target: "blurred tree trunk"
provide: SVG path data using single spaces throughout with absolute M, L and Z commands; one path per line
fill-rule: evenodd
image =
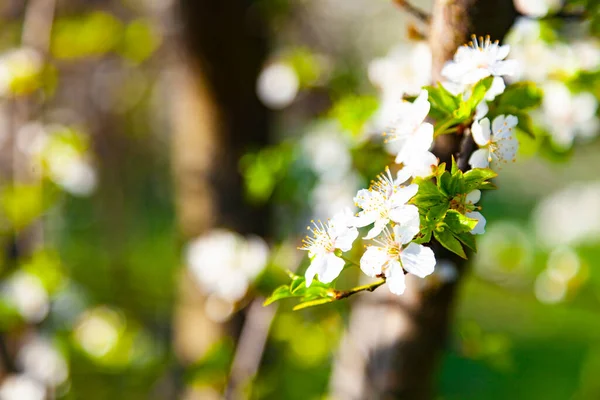
M 418 278 L 408 276 L 406 293 L 400 297 L 389 294 L 385 289 L 375 292 L 376 296 L 362 296 L 354 306 L 348 332 L 343 339 L 337 357 L 333 372 L 331 389 L 335 399 L 430 399 L 434 397 L 438 365 L 447 340 L 457 289 L 466 271 L 466 262 L 450 254 L 438 245 L 433 245 L 438 262 L 447 260 L 457 265 L 458 277 L 455 281 L 427 290 L 420 290 Z M 440 81 L 440 72 L 445 62 L 451 59 L 459 46 L 469 42 L 469 34 L 490 35 L 492 39 L 502 40 L 517 16 L 511 0 L 435 0 L 429 35 L 433 58 L 433 81 Z M 458 160 L 462 138 L 456 135 L 446 135 L 434 145 L 434 153 L 443 161 L 448 161 L 453 154 Z M 463 159 L 463 170 L 469 167 Z
M 184 24 L 176 69 L 172 87 L 173 153 L 173 169 L 177 195 L 176 201 L 179 221 L 183 241 L 202 234 L 213 227 L 225 227 L 244 233 L 267 235 L 268 216 L 266 207 L 254 208 L 244 203 L 242 179 L 239 172 L 239 160 L 246 150 L 265 146 L 269 140 L 268 113 L 255 94 L 255 82 L 267 54 L 266 25 L 252 7 L 252 1 L 234 0 L 221 1 L 201 0 L 179 0 L 179 16 Z M 234 324 L 220 324 L 209 319 L 204 310 L 205 297 L 190 278 L 188 271 L 184 269 L 180 280 L 179 296 L 175 311 L 174 338 L 176 351 L 183 364 L 198 360 L 223 334 L 238 330 Z

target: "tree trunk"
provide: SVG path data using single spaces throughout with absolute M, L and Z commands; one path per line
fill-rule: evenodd
M 376 296 L 362 296 L 355 305 L 350 321 L 349 331 L 343 338 L 333 371 L 331 389 L 336 399 L 387 399 L 396 398 L 416 400 L 433 398 L 435 391 L 435 380 L 440 357 L 445 347 L 458 286 L 466 271 L 465 262 L 434 243 L 433 247 L 438 263 L 450 261 L 457 267 L 458 275 L 456 280 L 428 290 L 420 290 L 417 277 L 408 276 L 406 293 L 400 297 L 392 295 L 384 289 L 376 292 Z M 436 82 L 441 80 L 440 72 L 444 64 L 451 59 L 459 46 L 469 42 L 469 34 L 490 35 L 492 39 L 502 40 L 517 16 L 511 0 L 435 0 L 429 36 L 433 57 L 433 77 Z M 433 152 L 443 161 L 449 161 L 453 154 L 458 160 L 464 171 L 469 167 L 465 161 L 469 157 L 461 149 L 463 138 L 457 135 L 444 135 L 436 142 Z
M 183 21 L 183 31 L 180 40 L 182 46 L 175 51 L 177 59 L 172 86 L 171 114 L 173 126 L 173 138 L 172 155 L 178 217 L 183 241 L 202 234 L 214 227 L 224 227 L 243 233 L 251 233 L 266 236 L 268 227 L 267 207 L 252 207 L 244 202 L 242 178 L 239 172 L 239 159 L 246 151 L 266 146 L 269 141 L 269 114 L 255 94 L 255 84 L 268 50 L 264 24 L 250 1 L 234 0 L 219 1 L 205 0 L 179 0 L 178 19 Z M 179 281 L 179 292 L 175 310 L 174 333 L 174 346 L 179 359 L 184 365 L 197 360 L 223 335 L 236 334 L 239 329 L 239 321 L 222 324 L 211 320 L 205 312 L 204 304 L 206 299 L 184 268 Z M 204 391 L 193 393 L 201 398 L 212 398 L 217 392 Z

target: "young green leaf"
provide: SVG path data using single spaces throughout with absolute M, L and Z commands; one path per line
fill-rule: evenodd
M 458 234 L 462 233 L 469 232 L 474 229 L 478 222 L 477 220 L 468 217 L 462 214 L 455 210 L 450 210 L 445 214 L 444 222 L 449 228 L 453 233 Z
M 314 300 L 312 300 L 300 303 L 292 308 L 295 311 L 306 308 L 324 304 L 329 303 L 330 303 L 336 300 L 336 299 L 332 297 L 328 297 L 326 298 L 322 298 Z
M 279 287 L 267 298 L 263 304 L 263 306 L 266 306 L 276 301 L 287 298 L 293 297 L 297 297 L 297 295 L 292 294 L 288 285 L 283 285 Z
M 441 229 L 434 231 L 434 236 L 437 241 L 444 247 L 454 253 L 465 259 L 467 258 L 461 243 L 453 234 L 447 226 L 445 227 L 442 226 Z
M 474 252 L 477 252 L 476 239 L 475 235 L 472 234 L 468 232 L 464 232 L 454 236 L 468 248 Z
M 543 91 L 532 82 L 518 82 L 508 86 L 505 90 L 503 94 L 498 97 L 498 107 L 502 108 L 506 106 L 513 107 L 518 110 L 525 111 L 531 110 L 540 106 L 543 96 Z

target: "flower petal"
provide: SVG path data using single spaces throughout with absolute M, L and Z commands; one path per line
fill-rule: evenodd
M 466 195 L 466 202 L 471 204 L 475 204 L 480 201 L 481 195 L 481 191 L 477 189 L 475 189 Z
M 406 289 L 404 272 L 398 261 L 389 262 L 389 266 L 385 273 L 386 277 L 386 281 L 389 289 L 391 293 L 398 295 L 402 295 Z
M 368 246 L 360 261 L 360 268 L 367 276 L 374 277 L 382 273 L 383 266 L 389 261 L 389 256 L 385 248 L 374 246 Z
M 389 223 L 389 219 L 385 218 L 380 218 L 375 221 L 374 227 L 368 232 L 367 236 L 363 237 L 366 239 L 372 239 L 379 235 L 385 228 L 388 223 Z
M 319 280 L 324 283 L 330 283 L 339 276 L 345 265 L 345 261 L 337 256 L 333 253 L 328 253 L 325 257 L 325 264 L 323 268 L 319 273 Z
M 476 212 L 469 212 L 465 214 L 467 217 L 478 220 L 478 222 L 476 226 L 472 229 L 470 233 L 475 234 L 481 234 L 485 233 L 486 220 L 484 216 L 479 212 L 475 211 Z
M 305 273 L 305 277 L 306 287 L 310 287 L 315 275 L 320 274 L 323 270 L 325 266 L 326 262 L 326 254 L 318 254 L 315 255 Z
M 489 167 L 489 151 L 486 147 L 482 149 L 477 149 L 471 156 L 469 160 L 469 164 L 473 168 L 485 168 Z
M 393 229 L 394 233 L 394 237 L 396 242 L 403 244 L 409 243 L 420 230 L 420 219 L 419 215 L 417 211 L 413 218 L 405 221 L 401 224 L 395 225 Z
M 431 274 L 434 270 L 436 260 L 433 251 L 429 248 L 419 244 L 411 243 L 400 253 L 400 258 L 402 263 L 402 267 L 407 271 L 419 277 L 423 278 Z
M 483 146 L 487 145 L 490 141 L 491 136 L 490 123 L 489 118 L 485 118 L 480 121 L 474 121 L 471 128 L 471 132 L 474 140 L 479 146 Z
M 389 215 L 391 220 L 399 224 L 404 224 L 417 218 L 418 218 L 418 208 L 414 205 L 404 205 L 397 207 L 390 210 Z

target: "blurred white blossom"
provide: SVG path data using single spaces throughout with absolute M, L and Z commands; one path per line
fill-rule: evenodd
M 39 278 L 31 274 L 20 271 L 14 274 L 5 281 L 1 291 L 1 295 L 8 303 L 12 304 L 26 321 L 34 323 L 42 321 L 48 313 L 49 309 L 49 301 L 48 294 Z
M 4 379 L 0 385 L 0 400 L 43 400 L 46 398 L 45 393 L 45 389 L 43 385 L 35 380 L 25 375 L 21 374 L 22 375 L 9 375 Z
M 514 0 L 515 7 L 520 13 L 526 15 L 530 17 L 534 17 L 538 18 L 546 15 L 551 12 L 559 10 L 562 6 L 564 2 L 563 0 Z
M 286 63 L 276 62 L 265 67 L 260 74 L 257 81 L 257 94 L 260 100 L 268 107 L 274 109 L 282 109 L 290 105 L 295 99 L 299 89 L 299 79 L 294 69 Z
M 539 119 L 549 132 L 553 143 L 557 146 L 563 149 L 567 149 L 571 147 L 576 138 L 589 139 L 597 136 L 600 126 L 600 122 L 596 116 L 596 111 L 598 107 L 598 101 L 591 93 L 585 92 L 574 94 L 569 90 L 565 84 L 557 81 L 550 81 L 543 86 L 544 94 L 542 106 L 543 115 L 538 115 Z
M 187 245 L 185 258 L 188 266 L 202 289 L 207 293 L 212 293 L 234 304 L 245 295 L 250 283 L 265 268 L 269 254 L 269 249 L 267 244 L 260 238 L 256 236 L 250 236 L 246 238 L 236 233 L 220 229 L 216 229 L 192 241 Z
M 600 181 L 591 183 L 575 183 L 547 197 L 540 202 L 534 212 L 534 222 L 537 238 L 542 245 L 548 248 L 553 248 L 560 245 L 571 245 L 595 243 L 600 239 Z
M 74 338 L 81 348 L 94 357 L 99 358 L 104 356 L 116 346 L 120 335 L 125 328 L 125 323 L 120 315 L 116 312 L 105 307 L 99 307 L 84 312 L 80 317 L 73 331 Z
M 374 59 L 368 66 L 368 74 L 370 81 L 380 90 L 380 106 L 374 118 L 376 129 L 384 129 L 397 113 L 397 109 L 404 95 L 417 95 L 423 87 L 431 82 L 432 60 L 430 46 L 425 42 L 409 42 L 395 47 L 383 58 Z
M 18 48 L 6 52 L 0 55 L 0 97 L 24 91 L 28 91 L 37 84 L 35 80 L 40 73 L 43 67 L 43 61 L 41 55 L 33 49 L 27 48 Z
M 349 149 L 350 144 L 346 137 L 336 128 L 336 124 L 332 123 L 323 123 L 318 125 L 302 138 L 302 145 L 303 151 L 312 168 L 319 176 L 319 178 L 328 182 L 337 181 L 343 176 L 347 174 L 352 166 L 352 158 Z
M 51 387 L 56 387 L 65 381 L 68 376 L 68 367 L 64 358 L 48 339 L 40 337 L 33 337 L 28 340 L 20 349 L 17 355 L 16 363 L 26 374 Z

